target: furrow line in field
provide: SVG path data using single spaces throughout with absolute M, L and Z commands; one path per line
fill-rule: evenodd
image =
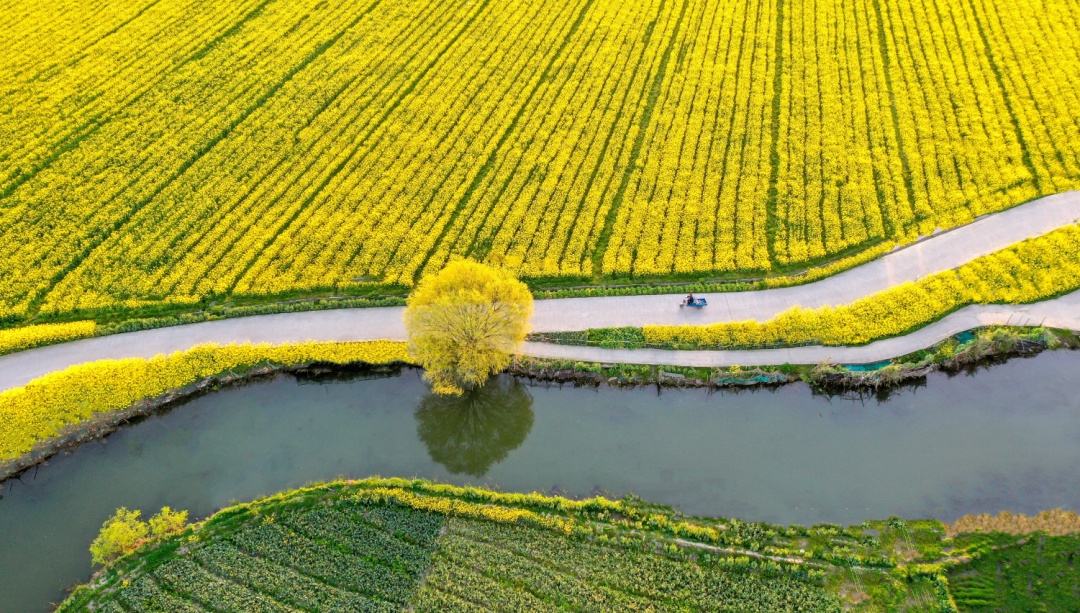
M 317 46 L 260 95 L 257 99 L 201 146 L 147 196 L 139 201 L 117 220 L 113 222 L 112 227 L 91 242 L 79 252 L 69 266 L 50 279 L 48 290 L 39 294 L 40 297 L 31 302 L 31 311 L 47 298 L 49 292 L 56 286 L 111 235 L 131 221 L 144 207 L 221 142 L 227 138 L 229 134 L 267 102 L 289 81 L 332 46 L 346 30 L 341 30 L 333 37 Z
M 675 41 L 677 37 L 690 0 L 682 0 L 680 13 L 676 20 L 672 34 L 664 50 L 650 85 L 646 91 L 647 97 L 637 127 L 637 132 L 629 156 L 629 162 L 624 171 L 618 187 L 612 198 L 604 218 L 603 227 L 600 231 L 592 258 L 594 271 L 602 270 L 603 262 L 620 208 L 645 140 L 645 136 L 651 125 L 651 121 L 657 100 L 662 92 L 668 66 Z
M 579 60 L 563 72 L 549 105 L 533 105 L 543 107 L 544 115 L 540 116 L 541 126 L 532 126 L 533 112 L 528 115 L 523 125 L 530 135 L 530 139 L 521 149 L 530 150 L 538 137 L 543 139 L 536 147 L 544 151 L 559 147 L 561 143 L 551 142 L 560 132 L 559 128 L 568 118 L 571 123 L 566 131 L 578 132 L 578 138 L 574 138 L 569 159 L 575 159 L 573 153 L 579 151 L 578 144 L 584 137 L 584 129 L 577 130 L 577 119 L 591 117 L 597 106 L 590 107 L 589 112 L 582 112 L 578 104 L 587 104 L 591 98 L 594 105 L 599 105 L 612 72 L 608 70 L 597 92 L 582 86 L 596 64 L 603 59 L 599 51 L 608 47 L 607 38 L 594 46 L 591 35 L 581 46 L 595 51 L 588 55 L 584 64 Z M 486 212 L 481 222 L 473 224 L 473 234 L 485 233 L 492 244 L 499 235 L 505 235 L 504 226 L 509 208 L 500 211 L 499 224 L 493 228 L 488 228 L 487 220 L 492 211 L 503 208 L 500 202 L 517 203 L 519 207 L 526 189 L 544 189 L 543 180 L 531 185 L 529 180 L 517 182 L 510 198 L 505 197 L 506 189 L 517 180 L 515 169 L 500 174 L 505 175 L 501 189 L 484 203 L 481 196 Z M 499 252 L 510 251 L 526 254 L 525 259 L 540 250 L 531 248 L 536 239 L 544 240 L 550 235 L 538 226 L 531 229 L 526 228 L 512 233 L 513 237 L 504 245 L 500 245 Z M 548 213 L 555 203 L 556 197 L 549 197 L 540 205 L 528 204 L 528 219 L 550 219 L 555 216 Z M 549 122 L 547 117 L 553 107 L 558 107 L 566 85 L 574 83 L 574 88 L 555 121 Z M 562 175 L 570 163 L 563 163 L 558 166 L 559 178 L 551 185 L 556 186 L 562 184 Z M 602 13 L 595 19 L 616 23 L 623 23 L 617 15 L 609 19 L 607 13 Z M 550 163 L 544 165 L 542 173 L 546 176 L 552 169 Z M 529 173 L 536 173 L 538 166 L 533 164 Z M 524 156 L 516 156 L 515 164 L 519 164 Z M 574 74 L 582 73 L 581 78 L 575 79 Z M 531 213 L 534 208 L 539 211 L 535 214 Z M 501 169 L 496 169 L 497 176 Z
M 713 22 L 711 18 L 700 53 L 701 37 L 695 36 L 683 44 L 679 54 L 689 54 L 691 63 L 696 56 L 701 56 L 700 64 L 686 63 L 685 58 L 678 63 L 683 65 L 682 76 L 683 84 L 669 116 L 669 128 L 663 142 L 673 141 L 678 143 L 675 163 L 668 163 L 662 157 L 659 161 L 659 177 L 663 178 L 668 172 L 674 179 L 661 186 L 660 182 L 654 185 L 650 200 L 656 199 L 656 189 L 666 192 L 660 199 L 665 208 L 665 221 L 655 241 L 650 241 L 650 246 L 657 250 L 650 265 L 656 270 L 666 273 L 676 272 L 678 265 L 678 252 L 682 249 L 690 250 L 695 242 L 683 236 L 683 227 L 690 215 L 690 207 L 698 208 L 686 197 L 698 160 L 696 143 L 687 153 L 688 138 L 699 139 L 702 129 L 691 122 L 700 116 L 699 96 L 703 90 L 708 91 L 709 85 L 702 86 L 701 74 L 706 63 L 713 32 Z M 707 1 L 700 9 L 714 18 L 718 10 Z M 691 32 L 701 32 L 703 14 Z M 682 116 L 691 117 L 691 121 L 683 122 L 677 120 Z M 687 177 L 683 182 L 679 177 Z M 663 170 L 666 164 L 669 171 Z M 677 130 L 673 137 L 672 130 Z
M 184 128 L 204 136 L 207 140 L 190 144 L 174 151 L 170 145 L 173 141 L 163 141 L 134 125 L 125 127 L 133 142 L 149 139 L 146 150 L 131 148 L 125 154 L 137 168 L 149 165 L 153 169 L 146 173 L 132 172 L 133 177 L 119 190 L 113 189 L 106 174 L 100 173 L 91 184 L 76 186 L 66 177 L 63 186 L 69 190 L 76 190 L 86 198 L 94 197 L 92 190 L 103 190 L 110 195 L 100 194 L 102 205 L 90 210 L 79 225 L 89 237 L 81 237 L 79 249 L 102 239 L 102 234 L 119 219 L 132 214 L 132 208 L 156 189 L 160 189 L 170 178 L 185 170 L 184 163 L 205 152 L 210 142 L 223 136 L 221 129 L 232 119 L 227 115 L 206 114 L 199 117 L 204 121 L 194 122 Z M 16 256 L 6 253 L 8 263 L 21 262 L 23 266 L 30 266 L 43 278 L 47 274 L 57 275 L 64 268 L 73 266 L 73 260 L 65 256 L 64 242 L 78 239 L 73 234 L 78 228 L 70 225 L 54 229 L 51 250 L 33 242 L 12 244 L 13 249 L 32 254 L 22 253 Z M 214 82 L 194 81 L 198 94 L 213 92 L 213 97 L 207 95 L 204 104 L 245 104 L 245 98 L 258 96 L 263 90 L 252 91 L 252 84 L 238 79 L 228 88 L 213 88 Z M 28 202 L 23 208 L 36 211 L 38 219 L 32 224 L 63 221 L 67 211 L 48 207 L 33 207 Z M 106 168 L 122 166 L 124 158 L 115 161 L 104 155 L 82 170 L 86 173 L 92 173 L 96 167 Z M 154 156 L 180 152 L 186 154 L 171 164 L 164 164 Z M 153 116 L 168 114 L 171 109 L 148 100 Z M 31 231 L 32 225 L 24 220 L 14 227 L 5 229 L 10 235 L 22 230 Z M 259 56 L 255 63 L 259 66 L 273 64 L 274 57 Z M 288 23 L 291 14 L 275 15 L 277 24 Z M 264 87 L 272 87 L 274 82 L 264 78 Z M 76 206 L 71 213 L 77 215 L 83 210 Z M 39 289 L 33 299 L 39 301 L 42 296 Z M 123 130 L 125 126 L 115 126 L 114 133 Z M 304 53 L 301 43 L 294 52 Z M 33 282 L 34 276 L 28 276 L 27 282 Z M 310 28 L 303 35 L 311 36 Z M 103 141 L 98 146 L 108 146 Z M 46 280 L 43 287 L 50 287 Z M 119 204 L 112 203 L 119 198 Z
M 917 215 L 916 196 L 914 190 L 914 180 L 904 139 L 897 103 L 896 89 L 892 77 L 893 63 L 890 54 L 881 0 L 871 0 L 876 22 L 880 56 L 883 66 L 882 74 L 885 80 L 895 141 L 902 171 L 902 177 L 912 219 Z
M 461 211 L 467 205 L 475 190 L 495 165 L 498 158 L 498 153 L 516 129 L 522 117 L 528 109 L 529 105 L 573 38 L 576 34 L 595 0 L 587 0 L 583 5 L 551 56 L 550 60 L 541 72 L 535 83 L 518 107 L 509 124 L 500 135 L 488 157 L 474 175 L 461 197 L 454 206 L 448 218 L 441 227 L 439 233 L 416 269 L 414 279 L 421 273 L 427 261 L 434 253 Z
M 553 132 L 544 132 L 532 123 L 538 115 L 543 117 L 544 123 L 556 126 L 562 125 L 569 112 L 581 112 L 577 110 L 569 111 L 573 104 L 564 105 L 553 123 L 546 120 L 552 108 L 562 99 L 566 86 L 570 81 L 567 75 L 576 74 L 583 61 L 579 59 L 568 68 L 563 68 L 556 88 L 550 100 L 543 98 L 529 107 L 513 142 L 509 141 L 504 145 L 512 151 L 503 151 L 489 175 L 492 179 L 482 182 L 483 187 L 475 198 L 470 199 L 468 207 L 458 219 L 465 219 L 457 232 L 448 233 L 446 242 L 451 245 L 448 253 L 437 261 L 429 260 L 423 269 L 429 269 L 442 264 L 451 252 L 482 260 L 491 252 L 492 238 L 501 232 L 506 215 L 498 216 L 498 224 L 489 224 L 492 214 L 499 210 L 502 202 L 518 202 L 524 190 L 538 171 L 537 165 L 530 166 L 524 181 L 519 181 L 523 156 L 516 153 L 511 146 L 528 134 L 528 140 L 522 147 L 523 151 L 538 148 L 545 151 L 549 146 Z M 593 45 L 595 31 L 592 31 L 584 46 L 590 53 L 584 57 L 586 73 L 594 66 L 600 49 L 607 44 L 607 39 Z M 574 86 L 571 100 L 588 89 L 581 78 Z M 483 241 L 477 239 L 480 233 L 487 234 Z M 599 95 L 593 101 L 599 103 Z M 540 144 L 536 144 L 539 138 L 543 139 Z M 511 184 L 516 182 L 516 186 L 511 189 Z M 476 215 L 482 209 L 483 215 Z
M 227 270 L 225 257 L 237 258 L 238 243 L 244 233 L 241 215 L 264 218 L 273 215 L 269 212 L 283 199 L 289 199 L 291 189 L 306 190 L 316 183 L 334 159 L 329 153 L 337 142 L 345 141 L 351 143 L 351 148 L 347 154 L 350 158 L 363 149 L 360 135 L 378 129 L 373 125 L 375 102 L 387 94 L 394 96 L 406 83 L 405 67 L 395 70 L 388 80 L 364 83 L 361 91 L 355 91 L 338 105 L 334 112 L 318 122 L 328 127 L 315 133 L 308 147 L 309 154 L 298 159 L 302 163 L 285 166 L 281 173 L 259 183 L 259 192 L 235 201 L 233 208 L 224 219 L 229 223 L 209 223 L 204 237 L 192 244 L 193 260 L 185 266 L 196 267 L 216 276 Z M 438 32 L 453 23 L 447 10 L 442 17 L 425 24 L 425 30 L 402 29 L 422 34 L 430 27 Z M 386 62 L 392 60 L 400 47 L 410 39 L 395 37 L 393 44 L 386 48 Z M 419 44 L 403 62 L 403 67 L 422 56 L 425 46 Z M 184 281 L 174 274 L 169 282 L 178 284 Z M 440 38 L 436 35 L 427 38 L 433 41 Z M 186 285 L 186 292 L 197 289 Z M 425 13 L 420 19 L 426 19 L 432 15 Z M 230 227 L 232 232 L 221 235 Z
M 398 139 L 402 144 L 390 141 L 396 151 L 377 160 L 378 143 L 356 160 L 363 170 L 361 178 L 368 177 L 379 182 L 380 191 L 357 195 L 379 202 L 381 208 L 410 195 L 405 190 L 417 180 L 392 182 L 380 170 L 383 165 L 392 168 L 398 165 L 405 176 L 413 176 L 426 170 L 426 181 L 434 180 L 435 168 L 450 168 L 424 205 L 425 211 L 452 175 L 454 162 L 450 157 L 467 133 L 468 127 L 491 116 L 492 108 L 486 116 L 468 114 L 463 112 L 453 116 L 427 115 L 413 133 L 441 135 L 435 148 L 427 153 L 416 151 L 412 138 Z M 432 75 L 435 80 L 410 96 L 410 105 L 415 105 L 427 91 L 440 91 L 442 82 L 453 83 L 456 98 L 463 103 L 453 107 L 469 109 L 483 107 L 485 98 L 480 98 L 485 89 L 481 84 L 489 82 L 488 73 L 500 65 L 491 59 L 506 39 L 482 35 L 487 29 L 497 27 L 496 19 L 488 18 L 483 23 L 482 30 L 473 33 L 487 42 L 478 55 L 485 59 L 465 66 L 463 57 L 474 55 L 464 48 L 448 58 L 449 63 Z M 335 234 L 333 244 L 350 251 L 347 243 L 351 239 L 357 242 L 344 266 L 349 268 L 361 250 L 360 246 L 381 226 L 400 227 L 407 212 L 401 208 L 391 215 L 373 211 L 363 220 L 359 229 L 340 228 Z M 374 263 L 365 258 L 357 267 L 380 272 L 394 254 L 388 250 L 373 257 L 382 257 Z M 501 91 L 501 83 L 514 81 L 514 74 L 508 71 L 497 81 L 491 81 L 490 90 Z M 534 28 L 512 27 L 518 35 L 527 37 L 528 32 L 543 30 L 541 23 Z M 521 13 L 516 17 L 531 24 L 539 15 Z M 341 200 L 351 198 L 359 186 L 344 186 L 346 191 Z M 385 132 L 379 134 L 379 142 L 394 135 Z M 303 220 L 305 225 L 312 225 L 314 218 L 314 210 L 312 218 Z M 326 265 L 334 270 L 333 262 L 325 261 Z M 403 195 L 390 194 L 398 189 Z M 335 214 L 340 204 L 329 212 Z
M 76 148 L 82 141 L 103 125 L 122 114 L 124 110 L 186 62 L 182 59 L 178 62 L 168 61 L 175 55 L 183 55 L 188 48 L 197 48 L 202 42 L 202 32 L 212 33 L 221 27 L 220 22 L 229 23 L 230 19 L 224 15 L 217 15 L 217 22 L 212 22 L 196 35 L 191 35 L 183 29 L 193 20 L 197 26 L 200 22 L 178 12 L 174 15 L 150 27 L 153 35 L 140 37 L 138 52 L 129 53 L 126 61 L 109 75 L 102 75 L 97 67 L 107 60 L 103 57 L 90 56 L 90 64 L 83 70 L 76 70 L 78 61 L 67 67 L 74 80 L 64 89 L 60 100 L 47 103 L 39 99 L 28 109 L 36 112 L 37 120 L 46 124 L 45 134 L 27 138 L 22 126 L 9 125 L 11 131 L 21 134 L 22 138 L 12 138 L 10 144 L 22 148 L 23 159 L 11 162 L 23 166 L 33 162 L 25 157 L 32 154 L 27 149 L 43 138 L 54 139 L 57 149 L 38 152 L 50 163 L 61 155 Z M 146 83 L 128 87 L 111 105 L 97 111 L 89 111 L 89 118 L 82 111 L 98 104 L 104 93 L 114 95 L 117 89 L 112 82 L 130 70 L 137 75 L 153 75 Z M 43 80 L 40 76 L 37 80 L 26 83 L 8 94 L 12 96 L 39 98 L 49 89 L 39 92 L 34 88 L 46 88 L 54 84 L 36 82 Z M 13 188 L 10 183 L 27 170 L 15 168 L 0 184 L 0 194 L 7 194 Z M 56 109 L 63 109 L 66 114 L 73 100 L 77 113 L 62 123 L 55 120 Z M 0 172 L 9 166 L 7 162 L 13 153 L 9 152 L 0 157 Z M 178 40 L 175 52 L 171 54 L 169 44 Z M 238 15 L 243 12 L 244 4 L 237 4 Z M 28 121 L 24 113 L 21 120 L 24 124 Z M 174 26 L 180 29 L 179 33 L 171 31 Z M 73 120 L 77 122 L 75 126 L 68 125 Z M 93 92 L 99 88 L 106 90 Z
M 483 167 L 479 159 L 486 159 L 485 151 L 498 149 L 497 135 L 505 129 L 505 114 L 500 115 L 503 105 L 515 109 L 518 96 L 535 80 L 538 68 L 532 61 L 532 52 L 546 58 L 548 51 L 544 45 L 545 37 L 534 38 L 537 33 L 550 32 L 551 36 L 560 37 L 566 20 L 551 20 L 549 11 L 539 10 L 531 14 L 525 27 L 513 26 L 517 42 L 505 39 L 483 48 L 484 65 L 463 68 L 470 80 L 460 94 L 468 97 L 468 102 L 459 108 L 469 109 L 458 114 L 449 130 L 451 140 L 441 139 L 439 149 L 428 155 L 429 169 L 417 164 L 408 165 L 407 176 L 424 176 L 424 185 L 435 184 L 431 190 L 410 190 L 405 186 L 395 187 L 384 181 L 385 189 L 397 190 L 401 198 L 412 200 L 419 197 L 422 204 L 414 211 L 402 209 L 398 214 L 371 228 L 371 234 L 380 234 L 380 228 L 389 228 L 388 233 L 396 239 L 395 245 L 384 253 L 363 256 L 360 265 L 371 274 L 385 274 L 401 283 L 412 284 L 416 274 L 403 270 L 409 261 L 417 261 L 436 247 L 440 239 L 434 232 L 445 233 L 452 224 L 443 218 L 448 207 L 454 210 L 454 202 L 468 197 L 470 188 L 466 182 L 473 171 L 474 165 L 461 161 L 467 159 Z M 431 229 L 431 246 L 425 249 L 414 244 L 426 233 L 401 232 L 416 224 Z M 489 71 L 502 74 L 489 85 L 487 81 Z M 561 9 L 571 14 L 578 5 L 566 4 Z M 398 155 L 419 154 L 408 148 L 401 148 Z M 424 93 L 429 96 L 439 88 L 429 86 Z M 516 49 L 517 53 L 509 57 L 508 49 Z M 458 60 L 463 64 L 468 53 Z M 556 27 L 543 28 L 546 23 Z
M 342 189 L 348 190 L 341 195 L 338 204 L 327 212 L 332 213 L 342 206 L 368 176 L 378 180 L 384 178 L 374 166 L 378 164 L 388 164 L 402 154 L 400 149 L 396 154 L 382 152 L 381 160 L 378 153 L 380 145 L 383 141 L 389 139 L 390 146 L 395 146 L 397 134 L 385 128 L 385 113 L 383 122 L 375 124 L 365 137 L 364 146 L 356 149 L 346 161 L 352 169 L 353 185 L 343 185 L 335 184 L 330 191 L 322 195 L 320 202 L 324 202 Z M 395 98 L 398 104 L 403 104 L 415 98 L 422 82 L 436 65 L 429 63 L 423 74 L 415 79 L 411 79 L 406 89 Z M 386 222 L 385 214 L 376 210 L 368 210 L 360 225 Z M 365 234 L 363 229 L 342 227 L 335 230 L 336 236 L 333 241 L 340 246 L 340 239 L 345 232 L 356 236 Z M 379 198 L 373 193 L 363 194 L 371 198 L 381 206 L 389 206 L 395 199 Z M 427 120 L 449 121 L 455 126 L 459 117 L 435 117 L 429 116 L 423 125 L 426 125 Z M 312 222 L 307 216 L 321 212 L 315 209 L 310 209 L 299 218 L 305 226 Z M 441 81 L 446 80 L 450 77 L 440 69 L 430 74 Z M 249 275 L 248 285 L 254 282 L 264 271 L 254 270 Z M 289 245 L 279 239 L 278 244 L 273 245 L 272 249 L 293 249 L 293 245 Z M 439 57 L 445 56 L 453 62 L 454 55 L 445 55 L 450 49 L 446 46 L 442 46 Z M 456 97 L 466 95 L 467 88 L 461 89 L 463 83 L 457 83 Z M 481 63 L 470 68 L 479 71 L 484 67 Z M 477 17 L 480 13 L 479 9 L 472 12 L 472 18 Z M 377 135 L 375 142 L 369 145 L 367 141 Z M 486 18 L 485 23 L 490 25 L 492 19 Z M 465 29 L 460 29 L 456 36 L 460 36 Z M 314 257 L 318 254 L 308 253 L 307 257 Z M 465 84 L 470 83 L 474 77 L 469 77 Z M 287 267 L 277 272 L 287 272 Z M 402 113 L 409 113 L 406 106 Z M 406 182 L 397 182 L 399 186 Z M 299 232 L 303 227 L 296 227 Z M 403 212 L 399 208 L 397 213 Z M 283 232 L 282 237 L 287 236 Z M 476 96 L 475 90 L 472 95 Z M 361 172 L 357 172 L 358 167 Z
M 96 133 L 141 99 L 169 76 L 190 63 L 205 55 L 222 41 L 235 34 L 244 25 L 259 16 L 265 7 L 271 0 L 263 0 L 260 4 L 242 16 L 240 20 L 176 64 L 164 70 L 148 71 L 155 75 L 143 88 L 135 91 L 130 97 L 120 100 L 113 109 L 103 109 L 69 132 L 68 136 L 62 138 L 56 146 L 40 160 L 32 164 L 29 170 L 19 172 L 6 179 L 4 184 L 0 184 L 0 201 L 7 199 L 21 186 L 49 168 L 66 153 L 71 152 Z M 135 55 L 131 63 L 138 59 Z M 58 127 L 62 128 L 62 124 L 54 124 Z

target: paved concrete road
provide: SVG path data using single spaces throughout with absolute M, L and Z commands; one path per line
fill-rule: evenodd
M 349 341 L 391 339 L 405 340 L 405 331 L 401 316 L 402 308 L 347 309 L 265 315 L 214 321 L 86 339 L 0 356 L 0 391 L 22 385 L 39 376 L 77 364 L 95 360 L 134 357 L 146 357 L 183 350 L 202 343 L 268 343 L 279 344 L 308 341 Z
M 1080 220 L 1080 192 L 1069 192 L 1033 201 L 924 240 L 845 273 L 807 285 L 771 290 L 707 295 L 710 305 L 702 310 L 677 308 L 682 295 L 569 299 L 536 301 L 533 329 L 540 332 L 654 324 L 699 324 L 750 319 L 765 320 L 792 306 L 814 307 L 844 304 L 899 283 L 949 269 L 1022 240 Z M 0 357 L 0 390 L 20 386 L 39 376 L 80 363 L 106 358 L 145 357 L 186 349 L 201 343 L 287 342 L 404 339 L 400 308 L 372 308 L 279 314 L 216 321 L 82 340 Z M 1028 323 L 1080 329 L 1080 291 L 1057 300 L 1026 306 L 972 306 L 911 335 L 853 348 L 806 347 L 789 349 L 729 352 L 705 351 L 677 352 L 652 350 L 618 351 L 528 343 L 523 351 L 531 355 L 589 360 L 696 365 L 765 365 L 789 363 L 815 363 L 826 360 L 848 363 L 873 362 L 917 350 L 959 331 L 986 324 Z
M 710 306 L 700 310 L 675 308 L 684 296 L 675 295 L 565 299 L 537 301 L 533 326 L 537 332 L 580 330 L 597 327 L 638 326 L 653 324 L 702 324 L 753 319 L 766 320 L 795 305 L 807 308 L 847 304 L 870 294 L 935 273 L 956 268 L 969 261 L 1080 220 L 1080 192 L 1074 191 L 1042 198 L 978 220 L 968 225 L 930 237 L 859 267 L 807 285 L 758 291 L 706 294 Z
M 911 334 L 879 341 L 861 347 L 831 347 L 813 346 L 778 349 L 727 351 L 674 351 L 655 349 L 629 350 L 610 350 L 592 347 L 578 347 L 538 343 L 526 343 L 522 353 L 537 357 L 566 358 L 583 361 L 610 363 L 662 364 L 686 366 L 763 366 L 789 364 L 815 364 L 823 361 L 845 364 L 862 364 L 876 362 L 907 354 L 930 346 L 955 334 L 981 326 L 1007 324 L 1022 326 L 1046 325 L 1052 327 L 1080 330 L 1080 290 L 1057 299 L 1028 305 L 983 305 L 969 306 Z

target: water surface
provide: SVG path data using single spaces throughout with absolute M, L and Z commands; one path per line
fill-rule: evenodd
M 544 387 L 505 377 L 469 398 L 432 398 L 414 369 L 388 377 L 324 382 L 299 381 L 286 377 L 213 393 L 79 449 L 2 486 L 0 505 L 0 612 L 48 611 L 68 587 L 87 579 L 91 571 L 87 548 L 104 519 L 122 505 L 150 514 L 165 504 L 202 517 L 228 504 L 338 476 L 417 476 L 449 482 L 489 485 L 508 491 L 552 491 L 574 496 L 635 493 L 648 500 L 673 505 L 690 514 L 729 516 L 780 523 L 852 523 L 891 516 L 953 518 L 966 513 L 1010 510 L 1028 513 L 1051 507 L 1080 509 L 1080 394 L 1076 394 L 1080 353 L 1058 352 L 996 366 L 972 376 L 932 375 L 924 386 L 900 390 L 886 400 L 817 397 L 803 384 L 736 394 L 686 390 Z

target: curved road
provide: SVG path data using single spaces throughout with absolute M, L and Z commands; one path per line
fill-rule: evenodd
M 543 300 L 536 302 L 532 328 L 539 333 L 614 326 L 639 326 L 651 324 L 700 324 L 751 319 L 765 320 L 792 306 L 815 307 L 846 304 L 889 287 L 957 267 L 973 259 L 1080 220 L 1080 191 L 1047 196 L 928 238 L 859 267 L 807 285 L 777 289 L 708 295 L 710 306 L 701 310 L 676 308 L 682 295 L 671 295 Z M 287 313 L 216 321 L 81 340 L 0 357 L 0 391 L 22 385 L 42 375 L 80 363 L 107 358 L 144 357 L 186 349 L 201 343 L 289 342 L 405 339 L 400 308 L 376 308 Z M 1025 306 L 970 306 L 912 334 L 859 347 L 803 347 L 787 349 L 734 351 L 603 350 L 598 348 L 526 343 L 522 353 L 539 357 L 561 357 L 589 361 L 711 366 L 817 363 L 824 360 L 842 363 L 863 363 L 879 361 L 925 348 L 957 332 L 989 324 L 1042 325 L 1080 330 L 1080 291 L 1057 299 Z

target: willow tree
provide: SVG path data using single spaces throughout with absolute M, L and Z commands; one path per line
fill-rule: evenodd
M 510 363 L 514 352 L 526 336 L 532 311 L 532 297 L 526 285 L 516 279 L 508 272 L 471 261 L 454 261 L 437 274 L 423 278 L 408 298 L 404 318 L 409 337 L 408 354 L 426 369 L 425 378 L 439 394 L 462 394 L 465 390 L 481 386 L 492 375 L 506 368 Z

